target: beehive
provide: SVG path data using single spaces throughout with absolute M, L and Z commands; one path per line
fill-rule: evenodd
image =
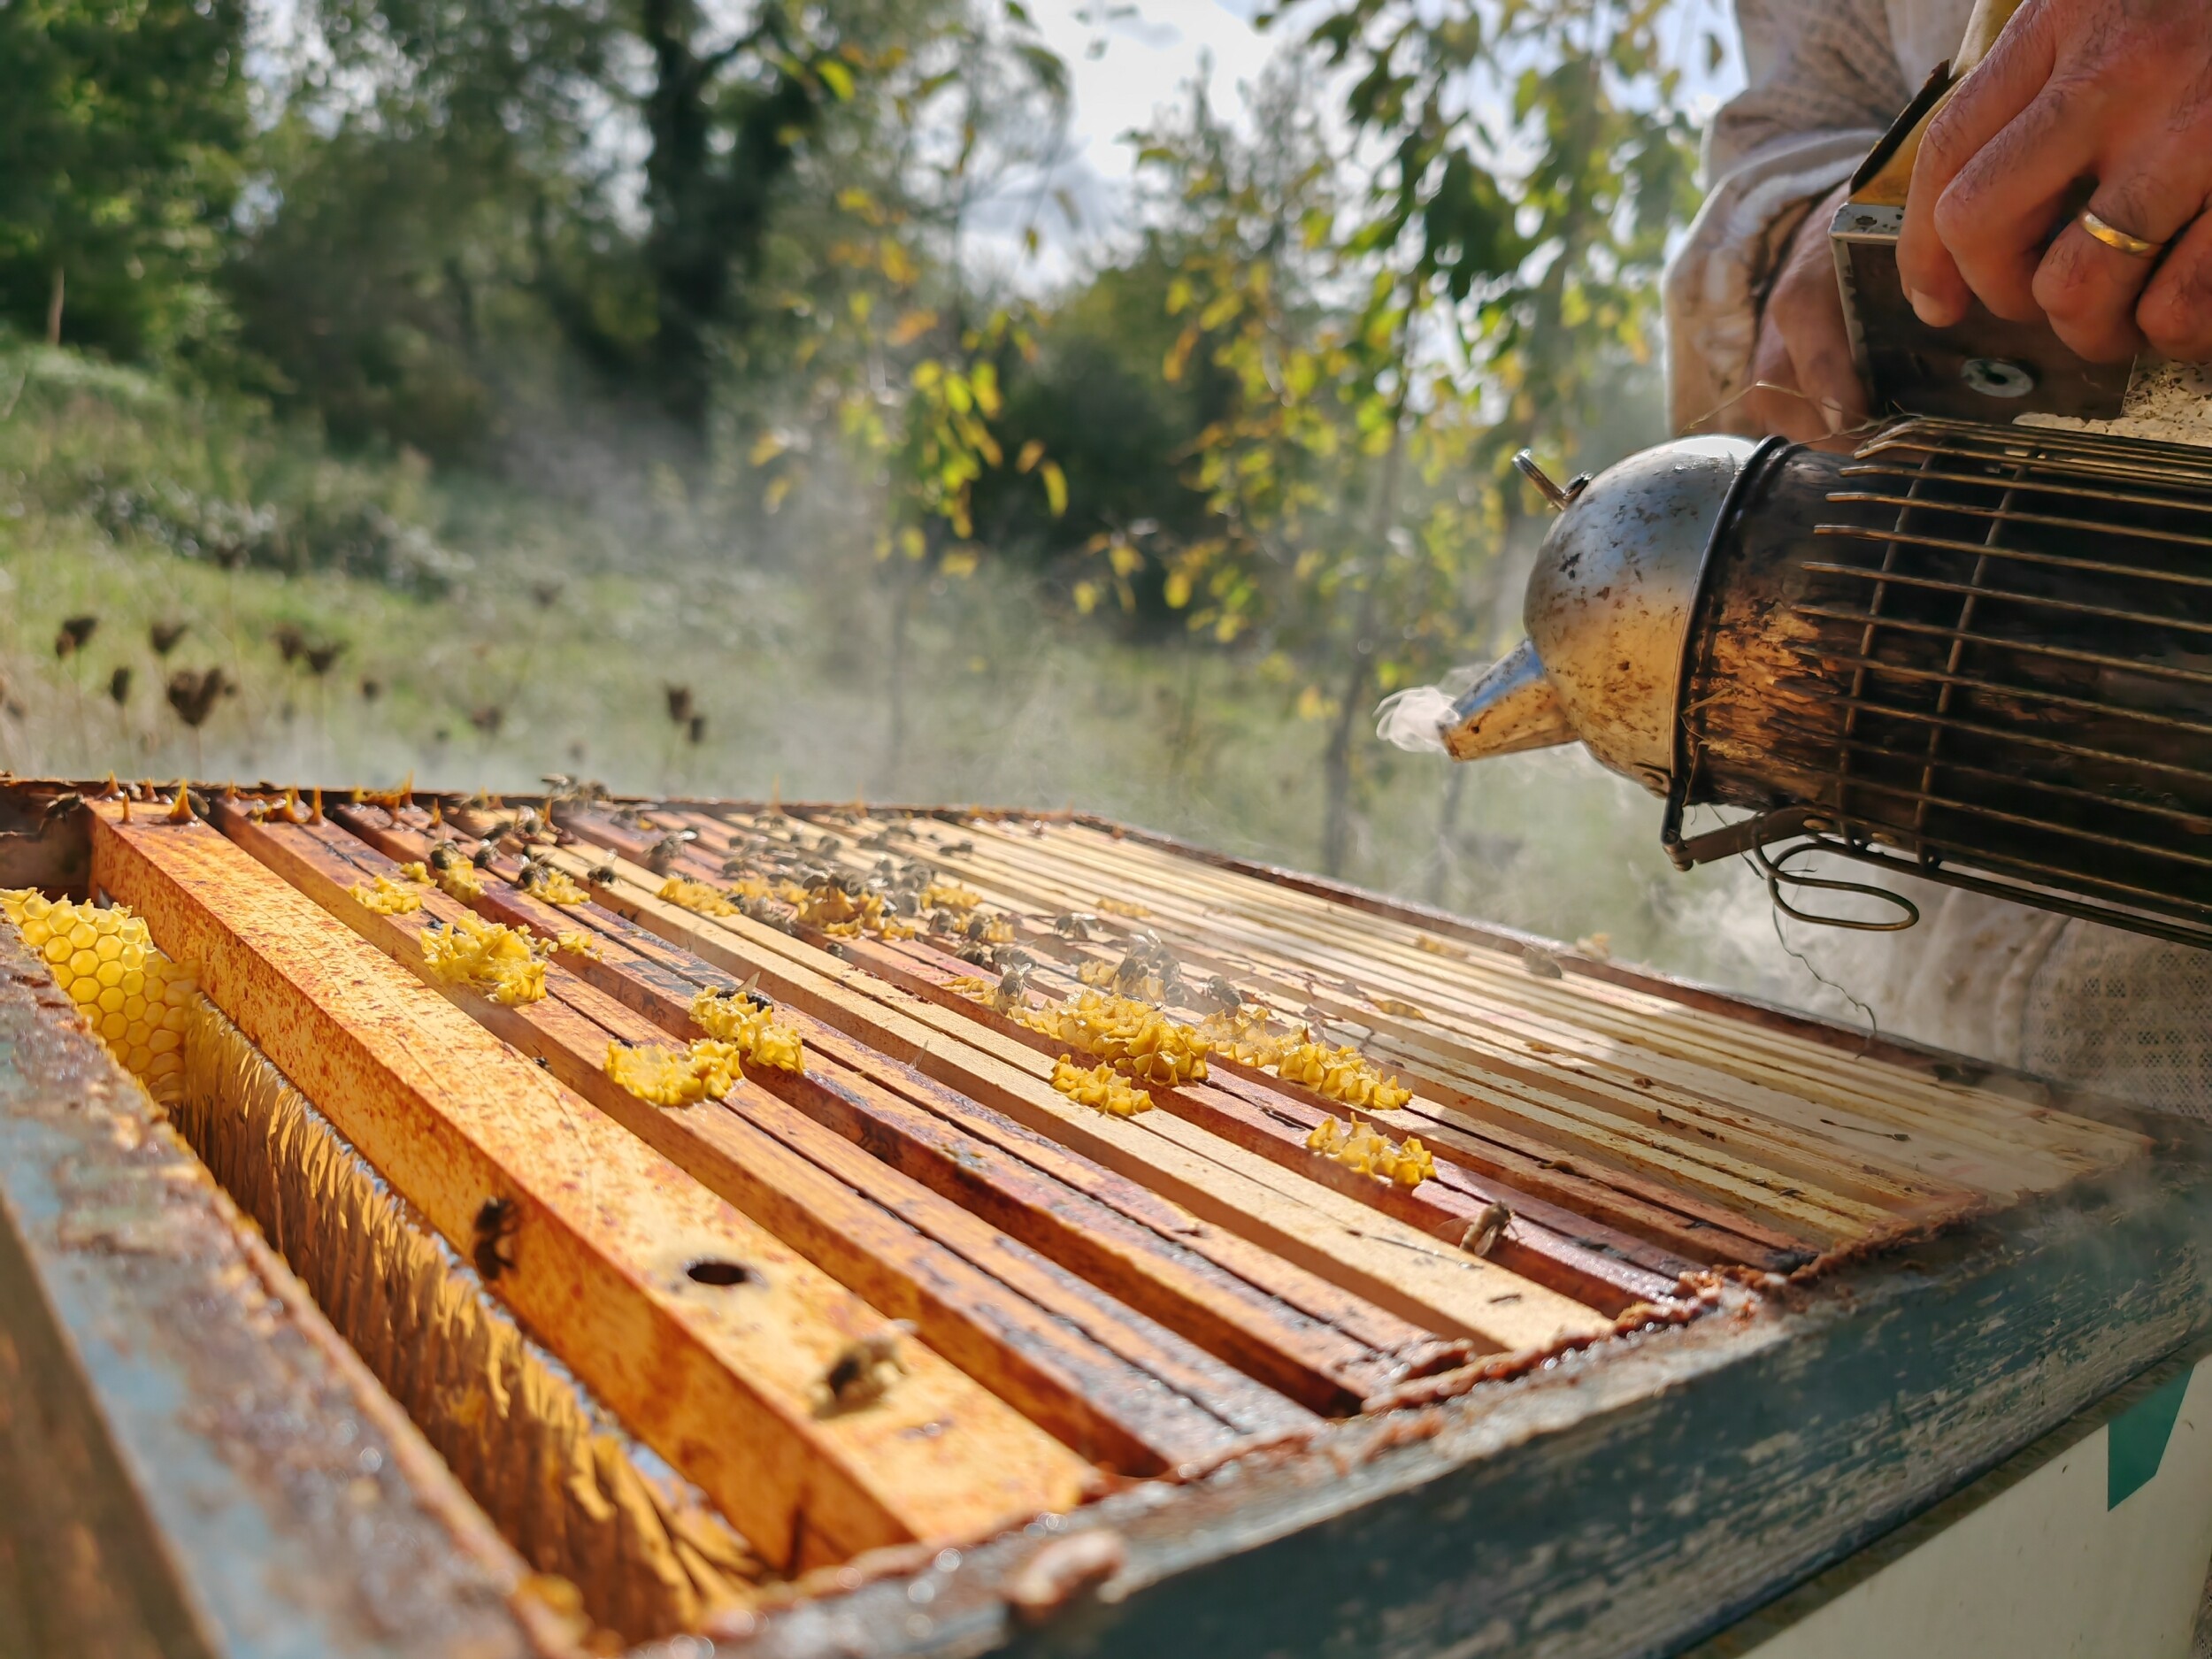
M 2140 1129 L 1981 1087 L 1903 1049 L 1871 1055 L 1816 1028 L 1461 923 L 1073 818 L 567 799 L 325 798 L 324 822 L 209 791 L 199 818 L 156 798 L 88 800 L 89 882 L 78 899 L 17 892 L 5 914 L 119 1061 L 174 1102 L 189 1021 L 316 1120 L 401 1217 L 446 1252 L 443 1266 L 626 1437 L 648 1477 L 606 1473 L 638 1522 L 672 1540 L 656 1568 L 605 1563 L 582 1511 L 550 1540 L 510 1484 L 455 1466 L 541 1570 L 584 1583 L 580 1617 L 618 1640 L 770 1616 L 787 1582 L 906 1548 L 936 1555 L 1061 1528 L 1125 1497 L 1328 1452 L 1346 1432 L 1433 1434 L 1440 1402 L 1506 1400 L 1562 1365 L 1597 1377 L 1811 1291 L 1851 1263 L 2145 1163 Z M 278 1175 L 234 1176 L 273 1238 L 298 1237 Z M 1110 1550 L 1040 1594 L 1054 1604 L 1124 1570 Z M 270 1127 L 269 1157 L 295 1156 L 303 1129 Z M 233 1127 L 223 1168 L 257 1156 Z M 205 1102 L 179 1118 L 213 1134 Z

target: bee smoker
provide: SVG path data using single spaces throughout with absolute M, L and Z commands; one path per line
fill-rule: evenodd
M 1527 587 L 1526 641 L 1460 697 L 1439 734 L 1456 759 L 1576 741 L 1665 801 L 1662 843 L 1680 869 L 1746 852 L 1762 862 L 1778 904 L 1810 920 L 1781 895 L 1785 882 L 1879 893 L 1898 908 L 1893 920 L 1844 926 L 1903 927 L 1917 914 L 1903 897 L 1789 867 L 1814 849 L 2193 944 L 2212 945 L 2212 450 L 2077 431 L 1916 418 L 1891 426 L 1850 453 L 1730 438 L 1692 438 L 1661 446 L 1563 488 L 1535 474 L 1559 509 Z M 1704 834 L 1685 833 L 1685 810 L 1699 803 L 1745 810 L 1746 817 Z
M 1574 741 L 1665 800 L 1662 843 L 1679 869 L 1745 853 L 1762 864 L 1776 904 L 1802 919 L 1886 931 L 1918 919 L 1901 895 L 1790 867 L 1816 850 L 2194 945 L 2212 945 L 2212 376 L 2147 359 L 2114 368 L 2084 363 L 2044 325 L 2011 324 L 1977 304 L 1950 329 L 1928 328 L 1904 302 L 1894 259 L 1918 145 L 1933 115 L 1993 46 L 2021 0 L 1978 0 L 1961 43 L 1863 161 L 1829 230 L 1855 357 L 1874 406 L 1897 419 L 1851 453 L 1723 437 L 1681 439 L 1562 488 L 1519 459 L 1560 513 L 1541 549 L 1525 595 L 1526 641 L 1458 698 L 1437 734 L 1460 760 Z M 1807 914 L 1783 897 L 1784 885 L 1872 894 L 1893 906 L 1888 921 Z M 1685 833 L 1686 810 L 1706 803 L 1747 814 L 1705 834 Z M 2180 444 L 2115 434 L 2116 425 L 2190 440 Z

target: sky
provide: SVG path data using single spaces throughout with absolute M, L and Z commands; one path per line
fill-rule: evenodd
M 1041 193 L 1034 179 L 1019 180 L 998 203 L 984 206 L 971 222 L 978 254 L 1031 293 L 1050 289 L 1107 253 L 1133 218 L 1133 150 L 1123 135 L 1149 124 L 1156 111 L 1179 101 L 1187 82 L 1208 72 L 1217 109 L 1230 113 L 1238 108 L 1237 88 L 1256 81 L 1270 59 L 1292 37 L 1281 32 L 1262 34 L 1250 24 L 1256 0 L 1025 0 L 1040 33 L 1069 66 L 1072 97 L 1067 150 Z M 1733 52 L 1719 69 L 1696 88 L 1699 104 L 1715 104 L 1740 81 Z M 1674 0 L 1687 29 L 1720 17 L 1724 0 Z M 1036 214 L 1034 203 L 1056 191 L 1064 192 L 1079 208 L 1079 222 L 1071 226 L 1056 213 Z M 1034 219 L 1044 245 L 1034 257 L 1025 255 L 1020 233 Z M 1109 11 L 1116 15 L 1102 25 L 1089 19 Z
M 1157 111 L 1179 102 L 1187 83 L 1205 72 L 1223 109 L 1234 109 L 1236 88 L 1256 81 L 1283 37 L 1256 31 L 1249 20 L 1253 0 L 1128 0 L 1109 6 L 1094 0 L 1026 0 L 1041 36 L 1068 65 L 1072 104 L 1066 150 L 1046 188 L 1064 193 L 1079 208 L 1077 224 L 1048 213 L 1038 221 L 1045 245 L 1035 258 L 1021 257 L 1018 237 L 1037 190 L 1033 180 L 1018 181 L 1002 212 L 986 209 L 973 220 L 986 257 L 1012 271 L 1022 287 L 1046 288 L 1072 274 L 1127 227 L 1131 213 L 1133 150 L 1123 135 L 1149 124 Z M 1109 10 L 1117 14 L 1101 25 L 1089 19 Z

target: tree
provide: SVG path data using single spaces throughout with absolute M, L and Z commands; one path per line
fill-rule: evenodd
M 1523 509 L 1505 463 L 1523 443 L 1557 453 L 1597 417 L 1623 362 L 1648 357 L 1647 330 L 1665 235 L 1692 199 L 1693 138 L 1657 37 L 1660 5 L 1637 0 L 1493 0 L 1444 11 L 1409 0 L 1301 7 L 1304 72 L 1279 71 L 1261 90 L 1252 122 L 1264 141 L 1243 146 L 1198 97 L 1183 125 L 1150 137 L 1141 152 L 1179 213 L 1185 279 L 1168 297 L 1185 328 L 1164 368 L 1171 380 L 1204 359 L 1234 379 L 1233 408 L 1201 434 L 1194 464 L 1219 528 L 1177 554 L 1164 593 L 1200 628 L 1225 644 L 1250 633 L 1286 657 L 1303 680 L 1301 709 L 1325 725 L 1321 864 L 1340 872 L 1348 856 L 1368 713 L 1376 696 L 1474 653 L 1487 596 L 1479 580 Z M 1347 142 L 1304 111 L 1319 72 L 1346 84 Z
M 0 315 L 58 343 L 63 337 L 126 358 L 156 356 L 208 334 L 219 314 L 211 280 L 219 263 L 246 129 L 243 8 L 239 0 L 120 0 L 95 6 L 80 0 L 10 0 L 0 12 Z

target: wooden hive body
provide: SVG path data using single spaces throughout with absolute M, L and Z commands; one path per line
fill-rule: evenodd
M 205 996 L 171 1132 L 71 1019 L 73 969 L 1 928 L 15 1071 L 0 1074 L 0 1173 L 13 1217 L 59 1210 L 54 1100 L 75 1091 L 119 1124 L 70 1156 L 166 1158 L 219 1238 L 234 1202 L 300 1275 L 277 1299 L 379 1426 L 422 1528 L 469 1540 L 447 1597 L 519 1652 L 701 1636 L 740 1651 L 1271 1651 L 1669 1652 L 1956 1486 L 2204 1331 L 2201 1149 L 2193 1132 L 1468 924 L 1081 818 L 678 802 L 150 792 L 10 785 L 0 810 L 0 879 L 132 908 Z M 38 1498 L 57 1523 L 139 1540 L 175 1609 L 137 1617 L 147 1648 L 239 1647 L 241 1628 L 311 1617 L 203 1581 L 214 1548 L 168 1518 L 162 1472 L 121 1473 L 165 1419 L 126 1405 L 53 1285 L 84 1269 L 65 1228 L 21 1221 L 7 1311 L 18 1347 L 77 1342 L 82 1441 L 109 1445 L 137 1531 Z M 641 1086 L 720 1056 L 743 1080 L 670 1104 Z M 322 1601 L 324 1647 L 386 1650 L 373 1617 L 347 1626 Z M 802 1049 L 796 1069 L 753 1046 L 764 1021 Z M 246 1240 L 255 1275 L 288 1281 L 269 1248 Z M 1119 1065 L 1089 1096 L 1072 1075 Z

